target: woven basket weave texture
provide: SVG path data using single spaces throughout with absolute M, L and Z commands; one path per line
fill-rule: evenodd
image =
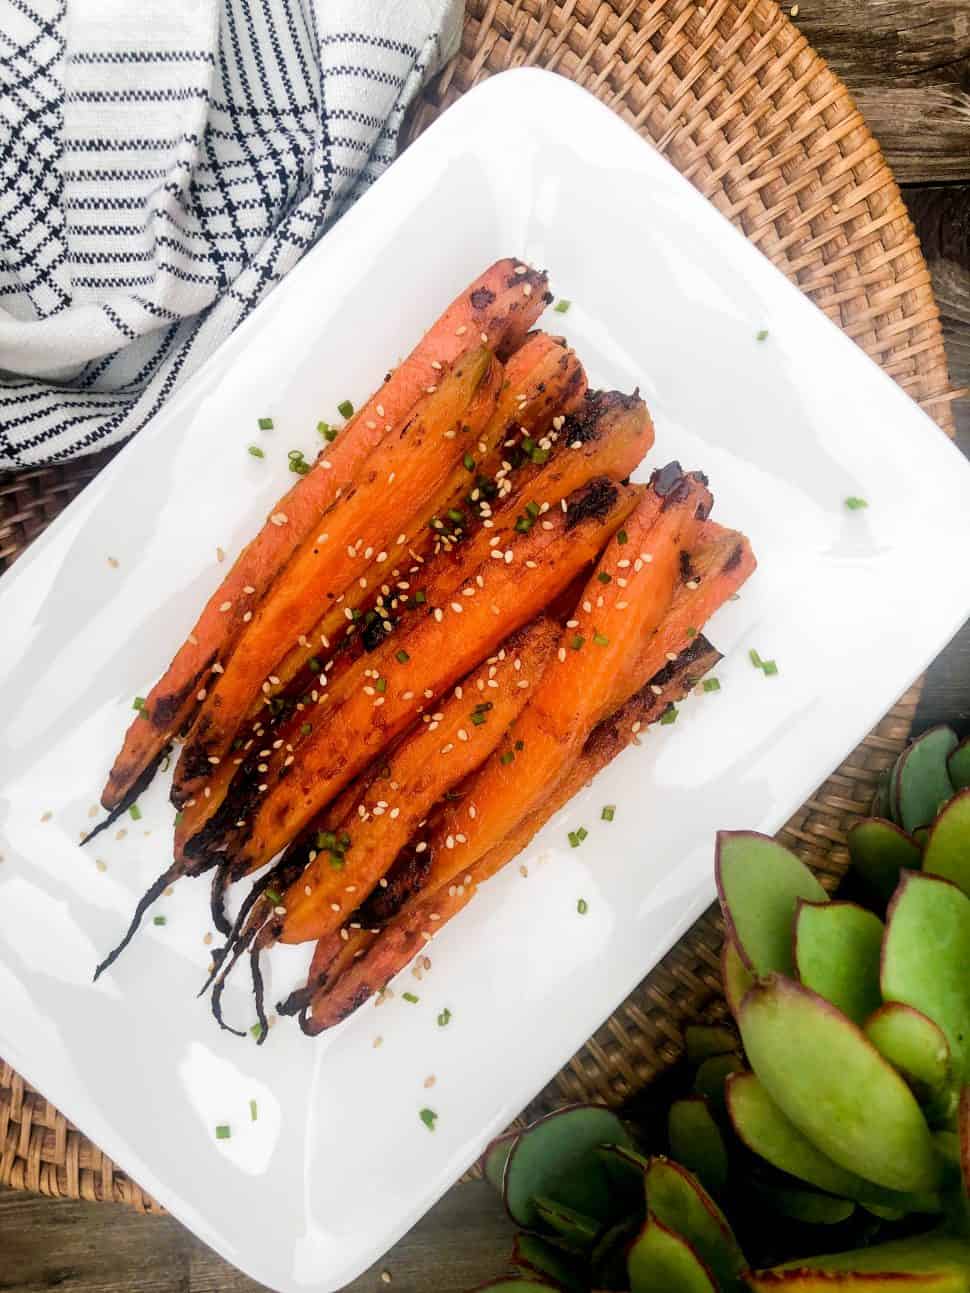
M 412 138 L 469 87 L 497 71 L 525 65 L 549 68 L 582 84 L 617 112 L 663 153 L 786 274 L 952 435 L 949 385 L 938 315 L 920 246 L 890 171 L 847 92 L 773 1 L 617 0 L 468 0 L 461 52 L 419 103 L 411 123 Z M 713 910 L 703 917 L 530 1106 L 530 1115 L 572 1100 L 596 1098 L 619 1105 L 680 1056 L 682 1024 L 718 1006 L 721 925 Z M 0 1062 L 0 1183 L 53 1195 L 126 1202 L 140 1209 L 159 1210 L 157 1205 L 8 1066 Z M 911 690 L 779 833 L 832 886 L 846 867 L 845 830 L 867 807 L 878 775 L 904 746 L 911 730 L 918 690 Z M 0 569 L 34 539 L 107 460 L 104 456 L 0 479 Z

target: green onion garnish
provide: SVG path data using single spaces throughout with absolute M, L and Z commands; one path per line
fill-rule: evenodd
M 142 820 L 142 813 L 137 802 L 130 805 L 128 810 L 132 820 L 137 821 Z
M 438 1014 L 437 1019 L 438 1026 L 441 1027 L 447 1026 L 452 1017 L 452 1013 L 449 1008 L 446 1007 Z
M 585 827 L 580 826 L 575 833 L 580 843 L 582 843 L 588 836 L 588 832 Z
M 858 510 L 868 508 L 868 502 L 864 499 L 860 497 L 851 496 L 845 499 L 845 506 L 850 510 Z
M 571 300 L 564 298 L 559 299 L 554 306 L 554 312 L 564 314 L 568 312 L 571 305 Z
M 426 1127 L 431 1131 L 435 1131 L 435 1123 L 438 1116 L 434 1111 L 429 1108 L 425 1108 L 420 1111 L 419 1117 Z
M 274 889 L 268 887 L 265 891 L 266 896 L 274 905 L 279 905 L 281 901 L 281 895 Z
M 330 852 L 330 864 L 331 868 L 337 871 L 341 871 L 345 868 L 346 862 L 342 853 L 338 852 Z
M 258 1108 L 256 1100 L 250 1100 L 249 1105 L 251 1121 L 256 1121 L 258 1118 Z
M 664 712 L 659 720 L 660 724 L 665 725 L 673 724 L 676 720 L 679 712 L 676 706 L 671 703 Z
M 585 642 L 585 638 L 578 634 L 577 634 L 572 637 L 570 644 L 572 650 L 578 651 L 582 648 Z
M 157 926 L 162 926 L 166 925 L 167 921 L 167 917 L 163 915 L 157 915 L 153 917 L 153 924 Z
M 574 831 L 570 831 L 567 836 L 569 843 L 572 848 L 578 848 L 581 842 L 578 836 L 578 833 Z
M 476 466 L 475 460 L 470 453 L 465 453 L 463 457 L 463 464 L 466 470 L 470 472 L 474 471 Z
M 385 678 L 379 677 L 375 682 L 375 690 L 380 694 L 385 694 L 387 687 L 387 682 Z
M 261 459 L 265 458 L 265 454 L 262 448 L 251 444 L 248 448 L 248 453 L 252 456 Z
M 302 724 L 300 730 L 302 735 L 308 735 L 312 733 L 312 724 L 308 722 Z
M 274 426 L 273 419 L 270 417 L 260 417 L 258 420 L 258 426 L 260 430 L 271 430 Z
M 715 677 L 703 679 L 702 687 L 704 692 L 715 692 L 720 690 L 720 681 Z
M 133 701 L 132 706 L 133 710 L 141 711 L 144 709 L 146 701 L 144 697 L 136 696 Z
M 765 676 L 770 676 L 777 675 L 779 671 L 776 662 L 773 660 L 763 661 L 762 669 Z
M 628 543 L 629 537 L 625 529 L 622 529 L 617 532 L 616 538 L 618 544 L 624 545 Z
M 599 646 L 604 647 L 609 645 L 609 637 L 597 631 L 593 634 L 593 643 Z
M 609 584 L 613 578 L 608 572 L 602 571 L 597 574 L 597 580 L 603 584 Z
M 507 765 L 514 761 L 515 755 L 514 751 L 504 751 L 500 757 L 500 764 Z
M 601 819 L 608 822 L 613 822 L 615 815 L 615 805 L 605 805 L 602 810 L 601 815 Z
M 419 605 L 423 604 L 427 601 L 425 590 L 417 590 L 414 595 L 414 601 Z
M 471 716 L 471 722 L 477 726 L 486 723 L 486 712 L 473 712 Z
M 756 649 L 751 648 L 749 652 L 749 657 L 754 667 L 759 668 L 763 668 L 764 663 Z
M 550 454 L 549 449 L 536 448 L 530 452 L 531 461 L 536 465 L 543 465 L 548 461 Z
M 249 1031 L 250 1035 L 257 1039 L 261 1037 L 263 1032 L 263 1028 L 261 1024 L 257 1022 L 250 1027 Z
M 586 914 L 588 910 L 588 903 L 584 898 L 580 898 L 577 903 L 577 912 L 582 915 Z
M 348 419 L 353 415 L 354 407 L 350 400 L 344 400 L 339 403 L 337 407 L 340 414 L 344 419 Z
M 412 1004 L 417 1004 L 419 1001 L 419 997 L 411 992 L 404 992 L 402 995 L 404 1000 Z
M 535 441 L 530 436 L 524 436 L 521 442 L 521 447 L 525 453 L 530 454 L 535 450 L 537 446 Z
M 515 522 L 514 529 L 520 533 L 527 533 L 533 528 L 534 522 L 531 517 L 523 516 L 519 516 Z
M 769 333 L 767 329 L 760 329 L 755 335 L 757 341 L 762 342 L 768 337 Z
M 695 627 L 691 626 L 686 629 L 686 635 L 688 639 L 692 639 L 697 636 L 698 631 Z
M 225 1140 L 231 1138 L 231 1130 L 229 1125 L 222 1124 L 215 1127 L 215 1137 L 219 1140 Z
M 316 846 L 318 850 L 330 850 L 337 847 L 337 836 L 331 831 L 318 831 L 316 835 Z
M 404 664 L 410 661 L 410 656 L 408 652 L 402 648 L 396 652 L 395 658 L 399 663 Z
M 534 520 L 540 515 L 540 507 L 535 501 L 529 501 L 525 506 L 525 513 Z

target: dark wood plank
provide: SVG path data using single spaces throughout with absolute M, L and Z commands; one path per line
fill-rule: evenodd
M 140 1216 L 121 1205 L 104 1205 L 41 1198 L 21 1192 L 0 1190 L 0 1288 L 8 1293 L 43 1293 L 55 1287 L 62 1293 L 259 1293 L 264 1287 L 236 1271 L 171 1218 Z M 452 1190 L 383 1260 L 348 1287 L 348 1293 L 461 1293 L 505 1271 L 512 1231 L 494 1192 L 482 1182 L 469 1182 Z M 389 1287 L 380 1277 L 385 1270 L 392 1277 Z
M 800 0 L 795 23 L 847 85 L 900 182 L 963 181 L 970 179 L 970 25 L 966 0 Z M 792 3 L 786 0 L 785 11 L 791 11 Z

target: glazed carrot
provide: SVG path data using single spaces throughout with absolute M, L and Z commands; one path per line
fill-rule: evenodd
M 283 897 L 279 942 L 294 943 L 317 939 L 338 928 L 372 890 L 435 803 L 488 757 L 500 742 L 508 726 L 525 706 L 529 691 L 538 684 L 559 636 L 557 625 L 542 617 L 506 639 L 500 652 L 467 676 L 448 698 L 440 702 L 386 762 L 387 775 L 375 781 L 358 800 L 348 822 L 349 843 L 339 849 L 333 832 L 320 831 L 314 840 L 305 870 Z
M 579 753 L 593 728 L 613 707 L 618 676 L 627 673 L 641 651 L 643 642 L 653 636 L 669 609 L 680 578 L 682 556 L 691 546 L 711 500 L 704 483 L 677 471 L 676 484 L 658 494 L 659 475 L 605 551 L 561 637 L 556 661 L 551 663 L 539 687 L 499 748 L 466 786 L 461 801 L 444 807 L 430 839 L 431 868 L 427 883 L 438 884 L 470 868 L 551 790 Z
M 218 859 L 226 851 L 239 875 L 260 866 L 300 831 L 392 739 L 411 722 L 425 701 L 441 694 L 518 627 L 534 616 L 600 549 L 637 503 L 641 489 L 597 478 L 568 500 L 567 510 L 550 513 L 549 529 L 540 525 L 505 538 L 505 559 L 482 561 L 468 585 L 471 595 L 457 597 L 443 606 L 428 605 L 429 614 L 350 669 L 344 678 L 352 680 L 342 701 L 326 703 L 327 725 L 316 724 L 297 750 L 287 751 L 286 744 L 246 777 L 248 788 L 245 797 L 232 796 L 185 849 L 198 866 Z
M 224 669 L 209 688 L 176 767 L 171 798 L 179 806 L 202 789 L 214 765 L 225 756 L 254 698 L 276 683 L 273 669 L 295 640 L 313 626 L 323 605 L 337 598 L 352 581 L 362 577 L 372 557 L 396 535 L 404 517 L 409 518 L 440 485 L 490 418 L 501 383 L 501 368 L 483 346 L 462 358 L 440 384 L 433 384 L 409 418 L 386 438 L 380 454 L 320 520 L 320 534 L 311 534 L 294 554 L 260 607 Z M 277 517 L 281 526 L 289 522 L 282 512 Z
M 642 689 L 592 731 L 580 755 L 551 792 L 455 882 L 418 893 L 381 933 L 362 931 L 338 947 L 333 937 L 319 941 L 311 965 L 307 991 L 293 994 L 295 1007 L 305 1007 L 306 997 L 312 995 L 310 1011 L 300 1020 L 305 1032 L 314 1035 L 338 1023 L 389 982 L 474 896 L 479 886 L 521 852 L 550 817 L 635 739 L 636 732 L 659 719 L 670 703 L 684 697 L 721 657 L 702 636 L 697 636 L 686 651 L 651 680 Z
M 130 726 L 102 793 L 102 803 L 109 811 L 123 804 L 195 712 L 197 692 L 205 685 L 213 665 L 226 663 L 245 624 L 244 615 L 253 609 L 296 547 L 307 537 L 340 488 L 346 488 L 390 428 L 402 420 L 437 377 L 436 363 L 447 369 L 485 337 L 501 359 L 519 346 L 548 299 L 547 276 L 522 266 L 512 258 L 496 262 L 460 294 L 406 358 L 344 428 L 325 458 L 332 469 L 305 474 L 280 500 L 271 514 L 285 513 L 289 524 L 280 527 L 268 519 L 256 537 L 245 547 L 224 580 L 209 599 L 196 624 Z
M 399 571 L 408 587 L 402 590 L 390 586 L 391 597 L 380 594 L 377 604 L 381 613 L 400 624 L 392 639 L 396 642 L 416 615 L 427 614 L 427 607 L 447 605 L 462 588 L 472 585 L 479 562 L 490 560 L 493 549 L 506 551 L 505 535 L 519 535 L 517 527 L 533 519 L 530 512 L 540 508 L 539 527 L 550 524 L 546 514 L 561 507 L 562 499 L 601 474 L 623 479 L 633 471 L 653 442 L 653 427 L 642 400 L 613 391 L 586 396 L 575 413 L 564 418 L 560 428 L 550 428 L 552 458 L 543 463 L 545 451 L 537 441 L 539 463 L 529 459 L 513 473 L 502 477 L 504 497 L 494 502 L 479 528 L 452 551 L 442 551 L 426 562 L 415 549 L 415 563 Z M 198 795 L 185 808 L 176 832 L 176 858 L 185 861 L 185 845 L 220 808 L 242 757 L 235 751 L 215 769 L 207 784 L 210 796 Z M 341 657 L 331 655 L 324 667 L 302 677 L 304 694 L 327 688 L 332 709 L 357 684 L 351 666 L 360 654 L 351 650 Z M 265 711 L 243 744 L 249 748 L 265 748 L 277 721 Z M 307 713 L 301 709 L 286 729 L 275 730 L 274 737 L 300 751 Z M 326 648 L 321 641 L 319 666 L 336 639 L 326 632 Z

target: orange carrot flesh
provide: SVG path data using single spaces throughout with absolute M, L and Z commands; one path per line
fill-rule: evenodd
M 652 637 L 669 609 L 681 573 L 681 554 L 690 549 L 709 500 L 704 484 L 680 474 L 678 487 L 664 496 L 651 487 L 605 551 L 562 635 L 558 652 L 529 703 L 498 750 L 470 781 L 460 802 L 446 806 L 431 836 L 431 883 L 440 883 L 468 869 L 551 789 L 578 753 L 594 726 L 609 710 L 618 675 L 625 673 L 640 652 L 642 643 Z M 446 849 L 447 839 L 462 841 Z
M 331 722 L 315 726 L 302 742 L 292 775 L 285 746 L 263 765 L 268 769 L 250 781 L 252 791 L 244 812 L 232 796 L 186 849 L 202 868 L 225 850 L 239 875 L 259 866 L 297 834 L 377 752 L 410 723 L 426 700 L 440 695 L 517 628 L 536 615 L 601 548 L 634 508 L 642 490 L 597 478 L 571 498 L 566 512 L 557 512 L 548 529 L 538 526 L 505 539 L 507 560 L 482 562 L 469 585 L 473 594 L 439 606 L 396 641 L 389 642 L 353 667 L 345 677 L 355 679 L 340 703 L 327 709 Z M 386 681 L 385 692 L 374 696 L 374 673 Z M 231 826 L 236 817 L 246 822 L 242 829 Z M 397 662 L 402 649 L 408 660 Z
M 304 1030 L 314 1035 L 343 1020 L 368 998 L 382 989 L 441 929 L 471 901 L 480 886 L 520 853 L 549 818 L 634 740 L 636 731 L 658 720 L 669 704 L 685 696 L 720 657 L 703 637 L 696 638 L 689 651 L 650 681 L 661 689 L 657 695 L 647 685 L 592 731 L 581 753 L 548 796 L 484 854 L 457 882 L 423 890 L 378 934 L 360 930 L 346 953 L 335 947 L 332 940 L 322 940 L 315 951 L 308 982 L 316 988 Z
M 318 834 L 303 873 L 282 899 L 285 910 L 278 941 L 294 943 L 317 939 L 337 930 L 373 889 L 436 802 L 484 761 L 498 745 L 509 723 L 523 710 L 528 691 L 538 683 L 558 639 L 558 627 L 542 617 L 507 640 L 500 651 L 463 680 L 452 695 L 438 705 L 386 761 L 386 774 L 372 783 L 349 815 L 344 849 L 328 844 L 328 832 Z
M 281 499 L 271 514 L 285 513 L 289 524 L 280 527 L 269 520 L 242 552 L 217 590 L 212 594 L 192 630 L 130 726 L 102 793 L 102 803 L 107 810 L 117 807 L 195 711 L 197 694 L 214 664 L 226 662 L 244 628 L 246 614 L 253 610 L 297 546 L 308 536 L 341 487 L 346 488 L 389 429 L 405 417 L 439 373 L 434 363 L 447 370 L 485 337 L 501 358 L 520 346 L 548 299 L 547 276 L 532 270 L 519 274 L 520 263 L 510 258 L 496 262 L 462 292 L 420 341 L 416 348 L 354 416 L 325 455 L 331 470 L 314 470 L 302 477 Z
M 446 605 L 474 582 L 478 562 L 493 560 L 492 551 L 506 552 L 505 535 L 517 535 L 516 525 L 531 518 L 525 507 L 541 509 L 535 523 L 541 527 L 551 525 L 547 514 L 560 507 L 563 499 L 599 475 L 624 478 L 634 470 L 653 441 L 653 428 L 642 400 L 615 392 L 602 392 L 584 397 L 577 412 L 565 416 L 560 427 L 549 430 L 559 441 L 552 446 L 553 458 L 544 464 L 528 461 L 513 474 L 502 477 L 503 494 L 481 519 L 481 528 L 455 547 L 399 571 L 409 588 L 401 591 L 388 584 L 393 596 L 382 598 L 381 610 L 403 622 L 393 641 L 407 631 L 408 619 L 428 607 Z M 186 803 L 176 834 L 176 857 L 185 861 L 185 843 L 200 831 L 222 805 L 241 759 L 234 751 L 211 774 L 207 782 L 208 796 L 197 794 Z M 326 688 L 332 709 L 357 685 L 352 667 L 360 652 L 331 654 L 324 671 L 305 678 L 309 695 Z M 257 722 L 256 736 L 266 736 L 274 724 L 263 710 Z M 335 644 L 331 626 L 318 647 L 321 659 Z M 567 382 L 574 383 L 572 364 L 558 356 L 556 364 L 567 369 Z M 421 607 L 407 611 L 415 595 L 426 599 Z M 243 745 L 259 748 L 251 730 Z M 525 347 L 512 357 L 506 376 L 519 360 Z M 409 560 L 421 555 L 408 544 Z M 303 741 L 290 737 L 288 742 L 298 748 Z M 348 623 L 346 631 L 353 632 L 356 626 Z M 275 733 L 288 741 L 286 732 Z
M 451 467 L 490 418 L 501 383 L 501 368 L 486 349 L 480 348 L 464 357 L 439 385 L 434 383 L 414 412 L 386 440 L 379 457 L 320 520 L 321 534 L 311 535 L 294 555 L 257 612 L 227 665 L 210 688 L 176 767 L 172 799 L 179 805 L 201 789 L 214 764 L 226 755 L 254 697 L 277 684 L 273 669 L 297 638 L 313 626 L 328 598 L 336 598 L 354 580 L 362 576 L 373 554 L 386 546 L 402 523 L 446 479 Z M 280 514 L 282 526 L 289 521 Z

